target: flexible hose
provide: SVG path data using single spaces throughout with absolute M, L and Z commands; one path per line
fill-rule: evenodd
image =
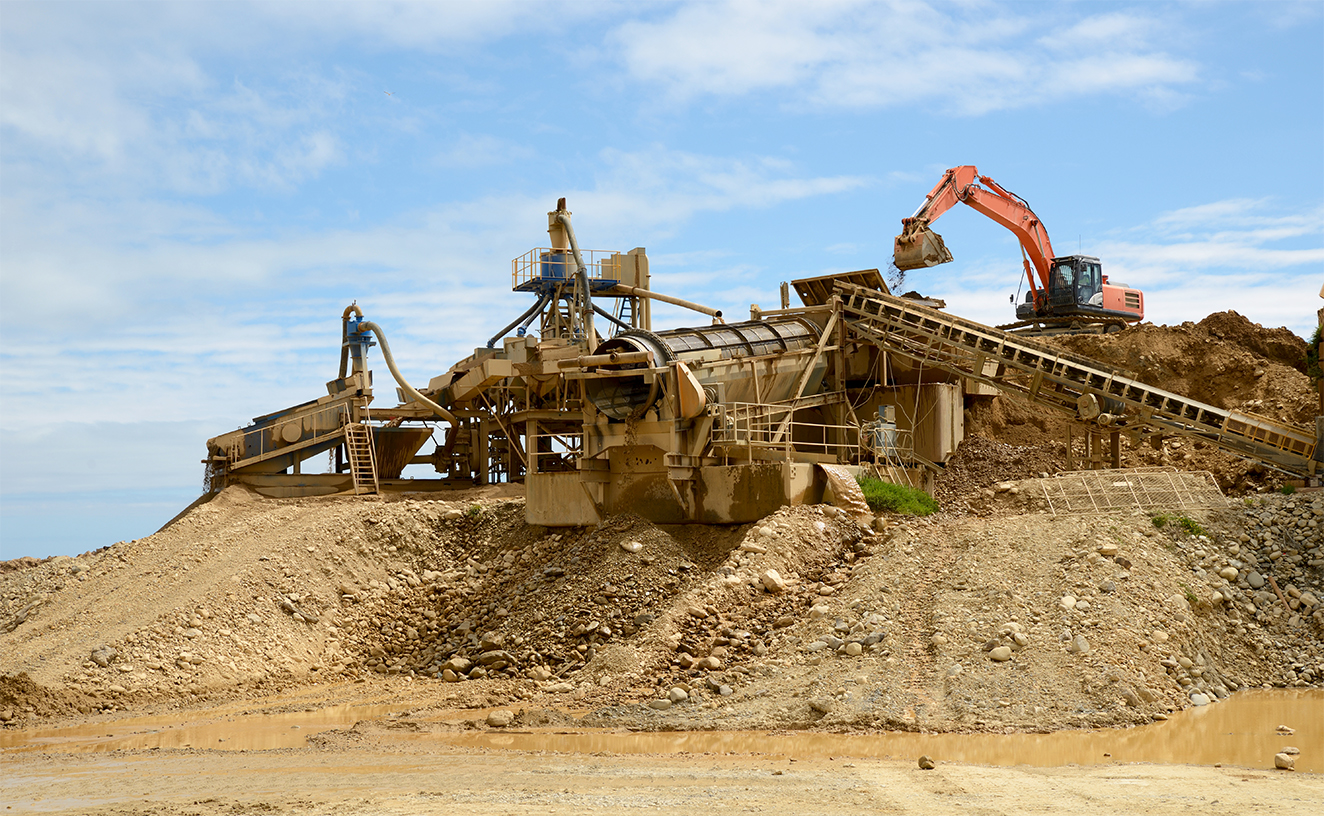
M 635 327 L 629 325 L 618 319 L 595 304 L 592 308 L 594 312 L 605 318 L 618 327 L 623 330 L 628 331 Z
M 552 296 L 552 292 L 544 292 L 533 306 L 501 330 L 488 341 L 486 348 L 494 348 L 496 342 L 505 336 L 505 334 L 527 320 L 530 320 L 545 306 Z
M 558 212 L 556 217 L 558 222 L 563 225 L 577 266 L 575 279 L 576 287 L 582 297 L 582 305 L 585 309 L 584 316 L 585 325 L 583 329 L 588 346 L 591 348 L 595 341 L 595 334 L 592 321 L 592 299 L 587 270 L 582 257 L 568 213 L 564 212 Z
M 354 303 L 352 303 L 342 311 L 342 341 L 339 371 L 339 378 L 343 380 L 347 375 L 349 350 L 345 343 L 348 334 L 347 327 L 350 314 L 355 313 L 359 318 L 363 317 L 362 310 Z
M 519 329 L 520 332 L 526 332 L 530 324 L 539 316 L 537 313 L 527 315 L 529 316 L 520 324 Z
M 380 327 L 369 321 L 364 321 L 359 324 L 360 331 L 371 331 L 378 339 L 384 359 L 391 373 L 403 391 L 413 400 L 431 409 L 434 413 L 454 426 L 458 425 L 456 418 L 452 413 L 426 397 L 415 389 L 403 378 L 396 365 L 392 355 L 386 338 Z

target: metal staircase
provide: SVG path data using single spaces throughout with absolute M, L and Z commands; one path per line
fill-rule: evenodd
M 851 331 L 891 353 L 980 382 L 1108 429 L 1140 435 L 1177 434 L 1198 438 L 1230 452 L 1303 477 L 1317 473 L 1324 458 L 1324 447 L 1316 434 L 1260 416 L 1220 409 L 1129 378 L 1100 362 L 874 290 L 840 282 L 836 287 L 843 300 L 843 316 Z
M 348 421 L 344 427 L 346 453 L 356 495 L 378 493 L 379 489 L 372 430 L 367 424 Z

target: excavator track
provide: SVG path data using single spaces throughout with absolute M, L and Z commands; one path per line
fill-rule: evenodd
M 1024 337 L 1034 337 L 1085 334 L 1111 334 L 1119 332 L 1128 327 L 1128 322 L 1120 318 L 1075 317 L 1040 318 L 1000 325 L 995 328 Z

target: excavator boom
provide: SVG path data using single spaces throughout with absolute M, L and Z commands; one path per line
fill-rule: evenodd
M 1097 318 L 1114 322 L 1113 329 L 1143 318 L 1143 294 L 1122 285 L 1110 285 L 1102 275 L 1098 259 L 1079 256 L 1056 258 L 1045 226 L 1025 201 L 989 177 L 979 175 L 976 166 L 966 165 L 948 169 L 912 217 L 902 219 L 902 230 L 894 242 L 894 264 L 900 271 L 931 267 L 954 260 L 939 234 L 930 229 L 933 222 L 955 205 L 962 202 L 1007 228 L 1016 236 L 1023 252 L 1023 264 L 1029 291 L 1026 304 L 1017 310 L 1018 319 L 1032 321 L 1037 318 Z
M 1046 287 L 1053 253 L 1050 239 L 1042 223 L 1024 200 L 1008 191 L 989 177 L 979 175 L 975 166 L 967 165 L 949 169 L 913 216 L 903 220 L 902 233 L 896 237 L 894 245 L 894 262 L 898 269 L 907 270 L 933 266 L 953 260 L 940 236 L 929 228 L 931 224 L 958 203 L 965 203 L 1006 227 L 1015 234 L 1034 270 L 1034 275 L 1027 272 L 1031 288 Z

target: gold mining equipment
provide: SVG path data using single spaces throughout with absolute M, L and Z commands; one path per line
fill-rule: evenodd
M 942 312 L 935 302 L 893 297 L 876 268 L 783 282 L 779 310 L 751 306 L 748 320 L 727 323 L 721 311 L 651 290 L 647 252 L 580 250 L 563 198 L 548 216 L 549 247 L 535 248 L 512 261 L 512 289 L 534 296 L 534 304 L 467 357 L 417 390 L 400 375 L 383 331 L 353 305 L 343 312 L 340 371 L 322 398 L 255 419 L 251 425 L 208 440 L 208 484 L 213 491 L 240 482 L 271 496 L 453 489 L 497 482 L 524 482 L 528 522 L 548 526 L 591 525 L 612 514 L 630 512 L 659 523 L 737 523 L 758 520 L 782 505 L 832 501 L 859 508 L 855 476 L 863 469 L 893 481 L 928 488 L 964 437 L 964 409 L 969 402 L 1008 392 L 1074 419 L 1090 438 L 1112 437 L 1114 456 L 1121 433 L 1135 442 L 1171 434 L 1189 435 L 1295 475 L 1314 476 L 1322 450 L 1317 433 L 1201 404 L 1130 379 L 1097 362 Z M 375 408 L 367 356 L 376 345 L 397 384 L 398 406 Z M 666 302 L 702 315 L 702 325 L 654 331 L 651 302 Z M 304 473 L 303 462 L 331 451 L 329 472 Z M 402 478 L 409 464 L 432 466 L 434 478 Z M 793 287 L 802 305 L 789 303 Z

